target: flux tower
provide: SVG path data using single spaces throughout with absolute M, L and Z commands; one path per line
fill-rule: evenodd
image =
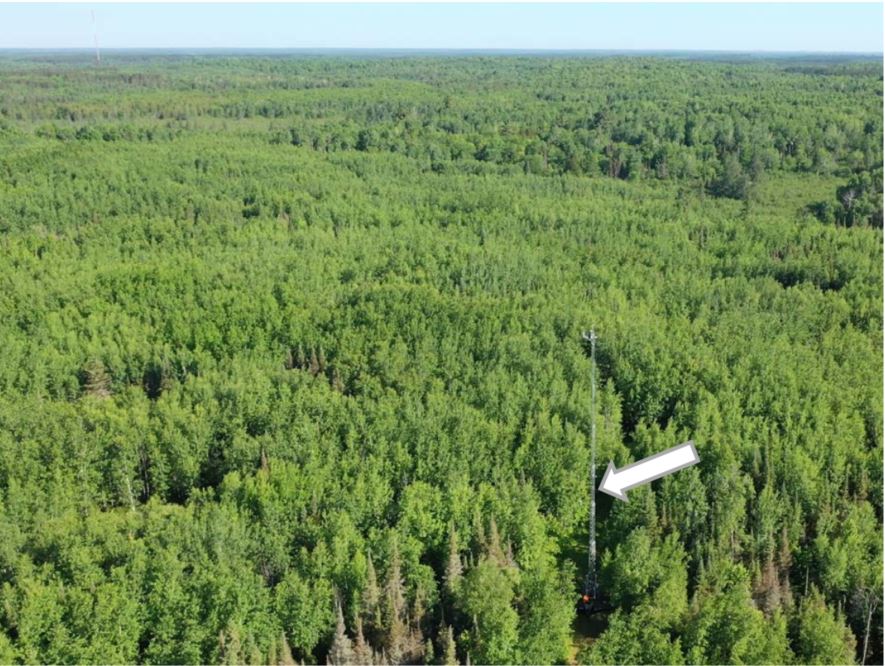
M 591 413 L 590 436 L 591 459 L 590 464 L 590 505 L 588 521 L 589 532 L 588 543 L 588 567 L 581 599 L 578 606 L 579 611 L 588 612 L 592 611 L 597 602 L 598 586 L 596 571 L 596 431 L 596 342 L 598 337 L 593 329 L 583 332 L 582 339 L 590 344 L 591 364 Z

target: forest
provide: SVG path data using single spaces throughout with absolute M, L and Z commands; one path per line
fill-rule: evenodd
M 317 664 L 875 664 L 883 661 L 882 58 L 473 55 L 198 54 L 109 52 L 97 64 L 89 53 L 0 53 L 0 663 Z M 701 463 L 630 492 L 626 503 L 598 493 L 599 584 L 612 609 L 585 625 L 574 611 L 587 563 L 591 423 L 596 422 L 598 466 L 627 464 L 692 438 Z M 582 330 L 597 332 L 598 396 L 591 409 L 591 360 Z

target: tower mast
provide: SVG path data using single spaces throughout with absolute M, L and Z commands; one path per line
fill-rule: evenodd
M 596 446 L 596 344 L 597 336 L 592 328 L 589 332 L 584 331 L 582 338 L 590 343 L 591 351 L 591 415 L 590 438 L 591 451 L 590 474 L 590 500 L 589 519 L 588 568 L 585 583 L 585 594 L 589 594 L 595 599 L 597 591 L 596 562 Z
M 100 65 L 101 61 L 98 38 L 94 9 L 91 13 L 92 19 L 92 23 L 94 40 L 95 60 L 96 65 Z

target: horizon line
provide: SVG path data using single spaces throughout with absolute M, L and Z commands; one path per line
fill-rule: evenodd
M 597 48 L 575 47 L 549 48 L 515 47 L 442 47 L 350 46 L 180 46 L 107 46 L 101 48 L 102 52 L 133 51 L 210 51 L 219 52 L 242 51 L 261 51 L 270 52 L 293 51 L 309 52 L 326 51 L 416 52 L 421 53 L 431 52 L 542 53 L 690 53 L 756 55 L 798 55 L 885 56 L 884 51 L 829 51 L 761 49 L 721 49 L 677 48 L 670 47 L 660 48 Z M 0 53 L 21 52 L 94 52 L 94 47 L 84 46 L 48 46 L 46 47 L 0 47 Z

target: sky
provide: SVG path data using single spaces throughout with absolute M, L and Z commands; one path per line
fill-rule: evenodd
M 93 11 L 98 39 L 101 48 L 341 48 L 686 50 L 840 52 L 882 53 L 883 43 L 883 7 L 881 3 L 693 4 L 289 4 L 70 4 L 0 4 L 0 48 L 93 48 Z

